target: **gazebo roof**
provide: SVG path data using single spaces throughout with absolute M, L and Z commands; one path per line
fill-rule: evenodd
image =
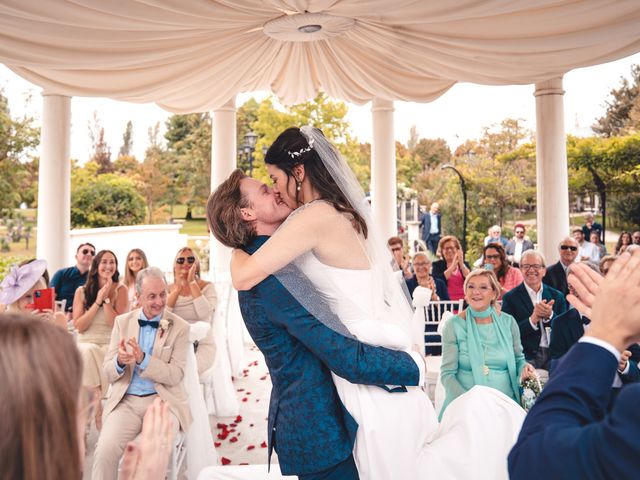
M 360 105 L 374 98 L 426 102 L 438 97 L 458 81 L 497 85 L 535 83 L 564 73 L 574 68 L 607 62 L 640 51 L 640 2 L 636 0 L 488 0 L 454 0 L 446 1 L 420 0 L 136 0 L 111 1 L 89 0 L 4 0 L 0 5 L 0 61 L 21 76 L 53 93 L 77 96 L 97 96 L 135 102 L 154 102 L 175 113 L 210 110 L 220 106 L 240 91 L 271 90 L 286 104 L 310 99 L 319 91 Z

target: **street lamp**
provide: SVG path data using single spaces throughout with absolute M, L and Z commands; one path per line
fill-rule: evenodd
M 249 176 L 252 177 L 253 169 L 253 161 L 254 159 L 253 154 L 255 150 L 255 146 L 257 141 L 258 135 L 252 131 L 250 131 L 245 134 L 244 139 L 244 143 L 238 149 L 238 153 L 240 161 L 245 155 L 249 165 Z
M 460 171 L 453 166 L 449 164 L 445 164 L 441 166 L 442 170 L 446 169 L 450 169 L 454 171 L 458 176 L 460 180 L 461 188 L 463 196 L 463 234 L 462 241 L 463 255 L 466 255 L 467 245 L 466 241 L 467 235 L 467 197 L 466 186 L 464 178 Z

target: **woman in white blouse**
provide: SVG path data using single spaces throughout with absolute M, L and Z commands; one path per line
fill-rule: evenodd
M 167 300 L 167 308 L 175 314 L 191 324 L 200 321 L 212 325 L 212 319 L 217 303 L 217 298 L 214 285 L 210 282 L 205 281 L 200 278 L 200 262 L 194 251 L 188 247 L 183 247 L 178 252 L 174 261 L 174 283 L 169 286 L 169 296 Z M 215 356 L 215 346 L 213 338 L 213 331 L 211 327 L 206 336 L 195 345 L 198 373 L 201 374 L 212 367 Z

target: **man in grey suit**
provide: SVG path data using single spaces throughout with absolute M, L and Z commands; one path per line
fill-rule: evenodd
M 514 227 L 514 231 L 515 235 L 513 239 L 509 240 L 505 248 L 505 251 L 507 256 L 507 260 L 515 266 L 519 266 L 520 259 L 523 252 L 534 249 L 533 243 L 529 240 L 525 238 L 525 234 L 526 230 L 524 224 L 518 222 Z

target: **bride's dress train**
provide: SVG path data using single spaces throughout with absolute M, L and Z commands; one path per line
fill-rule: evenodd
M 507 456 L 516 439 L 525 415 L 522 408 L 499 391 L 486 387 L 475 387 L 449 405 L 440 424 L 432 404 L 424 391 L 418 387 L 408 387 L 406 392 L 390 393 L 379 387 L 353 384 L 334 374 L 335 385 L 342 402 L 359 425 L 354 448 L 354 456 L 361 480 L 379 480 L 508 479 Z M 323 264 L 310 252 L 297 260 L 297 264 L 312 282 L 318 293 L 352 334 L 365 343 L 403 350 L 409 350 L 406 334 L 397 326 L 375 318 L 370 271 L 338 268 Z

